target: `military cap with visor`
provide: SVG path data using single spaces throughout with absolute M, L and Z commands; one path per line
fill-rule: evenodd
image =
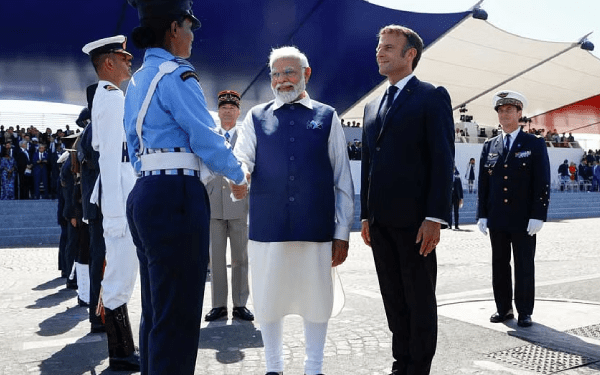
M 174 20 L 179 20 L 183 18 L 189 19 L 192 23 L 192 30 L 199 28 L 201 25 L 200 21 L 193 15 L 192 6 L 193 2 L 190 0 L 127 0 L 131 6 L 137 9 L 140 22 L 142 26 L 150 25 L 159 20 L 165 20 L 169 21 Z

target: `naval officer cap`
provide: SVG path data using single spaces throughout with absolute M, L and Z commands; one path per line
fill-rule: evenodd
M 225 104 L 232 104 L 240 108 L 240 94 L 237 92 L 233 90 L 225 90 L 218 93 L 218 107 Z
M 193 2 L 190 0 L 127 0 L 131 6 L 137 9 L 139 18 L 142 25 L 149 25 L 157 21 L 162 20 L 172 21 L 187 18 L 192 22 L 192 30 L 199 28 L 201 25 L 200 21 L 193 15 L 192 6 Z
M 521 94 L 515 91 L 503 90 L 505 91 L 500 91 L 495 94 L 493 98 L 493 105 L 496 112 L 500 106 L 507 105 L 513 105 L 520 110 L 526 109 L 527 102 L 526 98 Z
M 101 54 L 110 53 L 120 53 L 132 56 L 130 53 L 126 51 L 126 42 L 127 38 L 123 35 L 119 35 L 111 37 L 104 38 L 88 43 L 82 48 L 83 52 L 89 55 L 93 58 Z

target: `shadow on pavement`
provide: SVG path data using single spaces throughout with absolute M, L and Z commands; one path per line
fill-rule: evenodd
M 262 337 L 260 331 L 255 328 L 254 323 L 235 319 L 231 325 L 227 325 L 225 320 L 210 322 L 205 328 L 200 329 L 199 349 L 213 349 L 217 351 L 216 358 L 219 363 L 228 364 L 239 362 L 244 359 L 244 354 L 240 349 L 263 347 Z
M 72 375 L 86 375 L 90 374 L 97 375 L 96 367 L 100 365 L 102 361 L 107 360 L 108 356 L 106 339 L 104 335 L 90 334 L 81 338 L 74 343 L 67 345 L 62 349 L 40 363 L 40 375 L 63 375 L 67 374 Z M 112 374 L 118 373 L 107 370 L 100 373 L 107 375 Z M 117 372 L 121 374 L 127 374 L 127 372 Z
M 51 289 L 55 289 L 66 284 L 66 278 L 57 277 L 57 278 L 48 281 L 33 288 L 31 289 L 34 291 L 42 291 Z
M 77 297 L 77 290 L 68 289 L 64 288 L 65 289 L 58 290 L 56 293 L 45 296 L 36 300 L 35 304 L 27 306 L 26 308 L 31 309 L 36 309 L 53 307 L 58 305 L 67 300 L 72 298 Z M 74 303 L 75 304 L 77 303 L 75 298 Z
M 534 322 L 532 326 L 527 328 L 518 327 L 516 319 L 511 321 L 503 323 L 507 326 L 514 329 L 514 331 L 508 331 L 508 335 L 522 339 L 545 348 L 586 357 L 592 360 L 600 360 L 600 346 L 584 341 L 580 337 L 564 332 L 559 331 L 545 325 Z
M 82 321 L 87 320 L 89 316 L 87 308 L 75 306 L 57 314 L 43 321 L 39 324 L 40 330 L 36 333 L 41 336 L 53 336 L 65 333 L 72 329 Z

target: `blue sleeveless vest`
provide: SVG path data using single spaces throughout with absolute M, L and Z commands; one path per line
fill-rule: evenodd
M 267 242 L 301 241 L 316 242 L 325 242 L 332 241 L 335 227 L 335 202 L 333 172 L 328 153 L 328 142 L 334 109 L 318 102 L 312 100 L 313 110 L 298 104 L 287 104 L 274 111 L 272 102 L 252 108 L 252 114 L 257 141 L 255 165 L 251 181 L 249 208 L 250 223 L 249 228 L 249 238 L 254 241 Z

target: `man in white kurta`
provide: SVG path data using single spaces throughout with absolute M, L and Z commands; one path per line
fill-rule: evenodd
M 98 74 L 99 80 L 92 107 L 92 146 L 99 154 L 100 173 L 96 186 L 97 191 L 92 196 L 100 206 L 103 217 L 104 238 L 106 246 L 106 265 L 102 285 L 101 299 L 105 310 L 105 321 L 109 350 L 110 367 L 114 370 L 139 370 L 139 358 L 134 346 L 128 317 L 127 304 L 132 294 L 136 279 L 138 267 L 137 253 L 128 226 L 126 215 L 126 204 L 127 198 L 136 181 L 136 176 L 128 156 L 123 122 L 124 108 L 124 95 L 119 86 L 131 77 L 131 55 L 125 49 L 125 36 L 116 36 L 89 43 L 83 50 L 90 55 Z
M 254 304 L 264 343 L 267 375 L 283 373 L 282 333 L 283 317 L 289 314 L 298 314 L 304 318 L 306 348 L 305 375 L 320 374 L 323 362 L 323 353 L 328 321 L 331 315 L 333 302 L 333 267 L 343 263 L 347 255 L 349 234 L 353 219 L 353 200 L 354 194 L 344 136 L 340 121 L 333 108 L 310 99 L 304 88 L 312 73 L 306 57 L 294 47 L 284 47 L 272 51 L 270 58 L 272 85 L 276 100 L 255 107 L 248 113 L 241 127 L 235 154 L 252 177 L 250 189 L 250 228 L 248 249 Z

